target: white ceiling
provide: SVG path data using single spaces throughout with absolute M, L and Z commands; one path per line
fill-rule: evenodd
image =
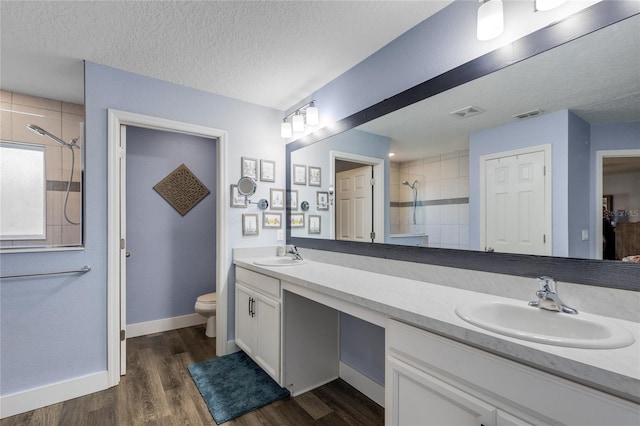
M 0 18 L 1 89 L 79 103 L 83 102 L 82 59 L 260 105 L 286 110 L 411 28 L 446 6 L 449 1 L 154 1 L 1 1 Z

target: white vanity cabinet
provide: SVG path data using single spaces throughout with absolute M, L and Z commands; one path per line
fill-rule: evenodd
M 242 268 L 236 267 L 235 343 L 269 374 L 276 382 L 281 383 L 281 292 L 280 280 Z
M 394 320 L 389 320 L 386 333 L 386 356 L 385 425 L 439 425 L 446 424 L 484 426 L 510 426 L 559 424 L 574 425 L 638 425 L 640 421 L 640 407 L 636 404 L 587 387 L 488 353 Z

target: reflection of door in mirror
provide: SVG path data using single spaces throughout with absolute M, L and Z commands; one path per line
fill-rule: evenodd
M 365 166 L 336 173 L 336 239 L 348 241 L 372 241 L 371 234 L 373 230 L 373 194 L 371 182 L 373 171 L 372 166 Z
M 44 229 L 47 234 L 35 239 L 13 238 L 2 235 L 1 249 L 42 248 L 65 246 L 78 246 L 82 244 L 82 156 L 84 125 L 84 106 L 56 100 L 31 96 L 0 90 L 2 103 L 2 121 L 1 136 L 2 140 L 40 146 L 44 147 L 45 175 L 44 189 L 45 195 L 45 220 Z M 29 130 L 26 125 L 33 125 L 32 128 L 40 131 Z M 25 197 L 18 202 L 27 202 Z M 24 174 L 23 179 L 29 178 Z
M 482 223 L 481 236 L 484 235 L 484 251 L 540 255 L 548 255 L 551 251 L 551 222 L 549 218 L 551 214 L 551 207 L 546 195 L 545 150 L 535 150 L 528 152 L 523 150 L 516 153 L 499 153 L 483 157 L 484 181 L 483 189 L 484 197 L 481 202 L 484 206 L 484 219 Z
M 625 150 L 616 152 L 610 151 L 602 157 L 602 177 L 601 181 L 602 199 L 607 199 L 609 206 L 603 206 L 601 219 L 602 227 L 602 232 L 600 236 L 602 251 L 602 259 L 619 260 L 627 259 L 640 254 L 640 150 Z

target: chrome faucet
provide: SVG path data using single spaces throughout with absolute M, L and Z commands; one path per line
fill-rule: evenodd
M 292 255 L 293 259 L 298 260 L 303 260 L 303 258 L 299 253 L 297 248 L 295 245 L 292 245 L 288 246 L 289 250 L 287 252 L 287 253 Z
M 541 288 L 535 293 L 539 300 L 535 301 L 529 302 L 529 306 L 537 307 L 548 310 L 561 312 L 571 314 L 578 314 L 578 311 L 565 305 L 560 299 L 557 293 L 557 287 L 555 279 L 549 276 L 543 276 L 538 278 L 538 282 Z

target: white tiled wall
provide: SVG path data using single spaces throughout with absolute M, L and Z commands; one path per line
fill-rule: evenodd
M 71 151 L 48 138 L 33 133 L 26 128 L 27 124 L 35 124 L 67 142 L 80 137 L 84 120 L 84 106 L 60 101 L 36 97 L 0 90 L 0 136 L 3 140 L 44 145 L 46 149 L 45 162 L 47 181 L 68 181 L 71 168 Z M 52 246 L 59 245 L 81 245 L 81 225 L 73 225 L 65 220 L 63 212 L 65 190 L 60 191 L 47 191 L 47 230 L 47 241 L 40 240 L 26 241 L 1 241 L 1 247 L 40 245 Z M 67 212 L 70 220 L 80 223 L 82 200 L 81 193 L 72 191 L 69 195 Z M 81 149 L 75 151 L 75 166 L 72 182 L 81 182 Z M 80 138 L 78 145 L 82 149 Z
M 403 163 L 391 163 L 390 176 L 390 202 L 412 202 L 412 189 L 400 183 L 404 180 L 412 183 L 417 179 L 418 201 L 430 202 L 434 205 L 417 206 L 416 225 L 413 224 L 413 207 L 390 207 L 390 234 L 427 233 L 430 247 L 469 249 L 469 210 L 468 201 L 461 203 L 452 200 L 462 198 L 469 199 L 469 157 L 468 150 L 464 150 Z

